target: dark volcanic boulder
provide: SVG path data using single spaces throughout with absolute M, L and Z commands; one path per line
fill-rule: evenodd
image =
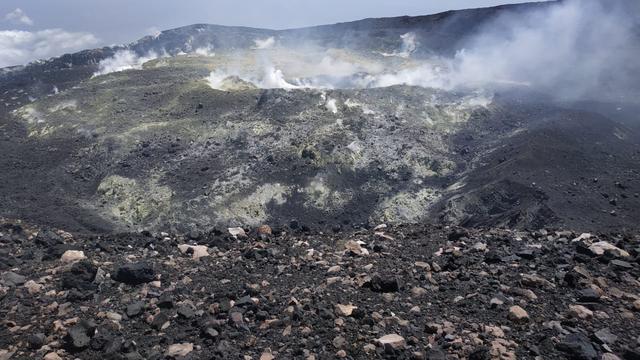
M 69 329 L 65 338 L 66 345 L 68 350 L 73 351 L 80 351 L 86 348 L 90 345 L 91 339 L 95 335 L 96 325 L 91 321 L 83 320 Z
M 575 360 L 595 360 L 599 358 L 597 352 L 587 337 L 581 334 L 569 334 L 563 341 L 557 345 L 557 349 L 567 354 L 567 358 Z
M 114 280 L 131 285 L 136 285 L 150 282 L 155 279 L 155 273 L 153 267 L 147 263 L 142 262 L 138 263 L 126 264 L 118 268 L 115 275 Z
M 74 264 L 69 271 L 65 272 L 62 276 L 62 287 L 65 289 L 69 289 L 88 290 L 92 289 L 96 286 L 93 282 L 97 273 L 97 268 L 90 262 L 85 260 Z
M 396 292 L 400 290 L 401 284 L 399 279 L 395 276 L 387 276 L 383 277 L 379 274 L 376 274 L 372 277 L 371 281 L 366 284 L 371 290 L 375 292 L 385 293 Z

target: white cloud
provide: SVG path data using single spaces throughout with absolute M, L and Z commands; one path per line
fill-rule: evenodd
M 25 64 L 32 61 L 40 59 L 47 59 L 56 56 L 85 49 L 98 43 L 98 39 L 90 33 L 70 32 L 60 29 L 48 29 L 39 31 L 30 31 L 10 30 L 0 31 L 0 67 L 2 67 Z
M 21 9 L 20 8 L 16 8 L 16 9 L 9 13 L 5 16 L 5 20 L 22 24 L 30 26 L 34 24 L 33 20 Z

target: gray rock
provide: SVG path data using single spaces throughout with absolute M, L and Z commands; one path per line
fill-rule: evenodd
M 69 329 L 65 338 L 66 344 L 68 349 L 72 351 L 78 351 L 82 350 L 86 348 L 90 345 L 91 338 L 95 333 L 95 326 L 92 322 L 86 321 L 81 321 L 81 322 L 73 326 Z
M 40 333 L 35 333 L 37 334 L 32 334 L 28 336 L 27 340 L 30 349 L 40 349 L 44 344 L 46 336 L 44 334 Z
M 617 340 L 618 338 L 619 337 L 612 333 L 611 332 L 609 328 L 604 328 L 602 329 L 597 331 L 594 335 L 595 338 L 601 343 L 610 345 L 614 344 Z
M 195 316 L 195 312 L 193 308 L 191 306 L 187 305 L 182 305 L 177 308 L 177 313 L 182 317 L 188 319 L 192 318 Z
M 612 266 L 616 269 L 621 270 L 628 270 L 633 268 L 633 266 L 631 263 L 624 261 L 615 259 L 617 260 L 611 260 L 610 265 Z
M 558 350 L 566 353 L 569 359 L 578 360 L 597 360 L 599 355 L 587 337 L 581 334 L 571 334 L 566 336 L 564 340 L 557 345 Z
M 600 295 L 598 292 L 591 288 L 586 288 L 584 289 L 579 291 L 578 296 L 578 300 L 582 302 L 598 302 L 600 299 Z
M 144 306 L 144 302 L 136 302 L 129 304 L 126 309 L 126 313 L 128 317 L 135 317 L 141 314 L 143 310 Z
M 26 277 L 16 273 L 12 272 L 6 272 L 2 274 L 2 284 L 7 285 L 5 286 L 13 287 L 23 285 L 26 281 Z

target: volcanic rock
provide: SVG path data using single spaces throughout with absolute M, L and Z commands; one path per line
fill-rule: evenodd
M 618 260 L 617 259 L 611 261 L 610 264 L 612 266 L 616 269 L 621 270 L 626 270 L 633 269 L 633 264 L 630 263 L 626 261 Z
M 26 280 L 26 277 L 16 273 L 12 272 L 7 272 L 3 273 L 1 278 L 2 282 L 3 285 L 11 287 L 19 286 L 25 284 Z
M 157 330 L 162 330 L 166 328 L 169 325 L 170 321 L 170 317 L 165 312 L 161 312 L 156 315 L 153 318 L 151 322 L 151 326 Z
M 92 322 L 83 320 L 79 323 L 73 326 L 69 329 L 65 338 L 67 346 L 71 351 L 79 351 L 89 346 L 91 339 L 95 332 L 95 326 Z
M 335 307 L 336 314 L 340 316 L 351 316 L 353 312 L 358 307 L 351 305 L 346 305 L 336 304 Z
M 89 290 L 95 288 L 94 282 L 97 272 L 97 268 L 90 262 L 86 260 L 82 260 L 73 264 L 70 270 L 64 273 L 62 277 L 62 286 L 64 289 L 68 289 Z
M 618 257 L 628 257 L 631 255 L 626 251 L 621 249 L 605 241 L 600 241 L 592 244 L 589 248 L 594 255 L 601 256 L 605 254 L 605 252 L 609 252 Z
M 166 356 L 173 357 L 177 357 L 181 356 L 182 357 L 186 356 L 193 351 L 194 347 L 192 343 L 182 343 L 180 344 L 174 344 L 169 346 L 165 354 Z
M 604 344 L 608 344 L 611 345 L 615 344 L 618 338 L 619 337 L 612 333 L 611 332 L 608 328 L 603 328 L 594 333 L 594 337 L 600 342 Z
M 156 304 L 159 308 L 165 308 L 169 309 L 174 307 L 174 302 L 172 294 L 168 292 L 164 292 L 159 298 Z
M 600 293 L 592 288 L 585 288 L 587 289 L 580 290 L 578 294 L 578 300 L 584 302 L 597 302 L 599 301 L 601 297 Z
M 246 233 L 243 228 L 237 227 L 233 228 L 229 228 L 228 231 L 234 238 L 243 238 L 247 237 Z
M 179 250 L 184 254 L 191 254 L 193 259 L 196 260 L 200 259 L 200 258 L 209 256 L 208 250 L 208 246 L 196 245 L 188 245 L 182 244 L 184 245 L 178 245 Z
M 388 276 L 384 277 L 379 274 L 374 274 L 371 279 L 366 285 L 374 292 L 389 293 L 395 292 L 399 291 L 400 287 L 400 282 L 398 278 L 394 276 Z
M 380 344 L 383 348 L 388 349 L 395 350 L 399 350 L 403 349 L 406 345 L 405 339 L 397 334 L 389 334 L 377 339 L 378 344 Z
M 257 228 L 257 232 L 259 236 L 263 236 L 267 237 L 272 235 L 272 230 L 270 226 L 266 225 L 262 225 Z
M 589 319 L 593 317 L 593 312 L 587 308 L 581 305 L 570 305 L 569 308 L 569 314 L 573 317 L 581 319 Z
M 593 345 L 589 342 L 588 338 L 581 334 L 574 333 L 566 336 L 557 346 L 559 350 L 567 354 L 570 359 L 581 360 L 598 360 L 598 354 Z
M 126 313 L 128 317 L 134 317 L 140 315 L 142 312 L 144 307 L 144 303 L 142 302 L 135 302 L 128 305 L 127 305 L 126 309 Z
M 37 334 L 32 334 L 28 336 L 27 341 L 31 349 L 40 349 L 45 343 L 46 336 L 44 334 L 40 333 L 35 333 Z
M 522 308 L 519 306 L 515 305 L 511 307 L 510 306 L 509 311 L 508 318 L 514 322 L 516 322 L 520 323 L 525 322 L 529 320 L 529 316 L 527 312 Z
M 65 251 L 60 260 L 64 263 L 71 263 L 86 259 L 86 257 L 83 251 L 70 250 L 66 250 L 68 251 Z
M 114 280 L 127 284 L 132 285 L 137 285 L 151 282 L 155 280 L 155 273 L 152 266 L 147 263 L 142 262 L 140 263 L 136 263 L 126 264 L 119 267 L 115 273 Z
M 49 352 L 51 353 L 47 353 L 43 358 L 43 360 L 64 360 L 58 354 L 54 352 Z

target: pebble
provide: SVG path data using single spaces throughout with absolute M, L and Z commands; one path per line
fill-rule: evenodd
M 51 353 L 47 353 L 43 358 L 43 360 L 64 360 L 58 354 L 54 352 L 49 352 Z
M 265 351 L 267 352 L 263 352 L 260 357 L 259 360 L 274 360 L 275 358 L 275 356 L 270 352 L 272 351 Z
M 272 230 L 270 226 L 265 224 L 263 224 L 257 228 L 257 231 L 258 235 L 267 236 L 271 236 L 272 234 Z
M 61 262 L 69 264 L 75 262 L 86 259 L 86 257 L 83 251 L 70 250 L 66 250 L 61 257 Z
M 350 253 L 357 256 L 365 256 L 369 255 L 369 251 L 367 249 L 363 248 L 359 242 L 352 240 L 348 240 L 345 245 L 345 249 Z
M 349 305 L 336 304 L 335 307 L 335 312 L 340 316 L 351 316 L 354 310 L 357 309 L 357 306 Z
M 515 305 L 511 307 L 510 306 L 508 317 L 511 321 L 515 322 L 519 322 L 519 323 L 528 321 L 529 319 L 529 315 L 522 307 Z
M 144 305 L 144 303 L 142 302 L 135 302 L 128 305 L 127 305 L 126 309 L 126 313 L 128 317 L 134 317 L 138 316 L 142 313 Z
M 347 344 L 347 340 L 343 337 L 341 336 L 337 336 L 332 340 L 332 344 L 336 349 L 340 349 L 344 348 Z
M 385 349 L 389 348 L 393 350 L 400 350 L 405 348 L 406 344 L 405 339 L 401 336 L 397 334 L 389 334 L 377 339 L 378 344 L 379 344 Z
M 246 238 L 247 236 L 247 235 L 244 229 L 239 227 L 235 227 L 233 228 L 228 228 L 228 232 L 235 238 Z
M 193 259 L 197 260 L 203 257 L 208 257 L 209 255 L 207 246 L 197 245 L 189 245 L 181 244 L 183 245 L 178 245 L 179 250 L 184 254 L 191 254 Z
M 165 353 L 166 356 L 173 357 L 182 357 L 186 356 L 193 351 L 194 347 L 195 346 L 191 343 L 179 343 L 181 344 L 176 344 L 170 345 Z
M 570 305 L 569 308 L 569 315 L 575 318 L 583 319 L 584 320 L 589 319 L 593 317 L 593 311 L 590 310 L 584 306 L 580 305 Z
M 27 290 L 29 294 L 33 295 L 38 293 L 42 290 L 44 286 L 35 282 L 36 281 L 30 280 L 24 284 L 24 286 Z

